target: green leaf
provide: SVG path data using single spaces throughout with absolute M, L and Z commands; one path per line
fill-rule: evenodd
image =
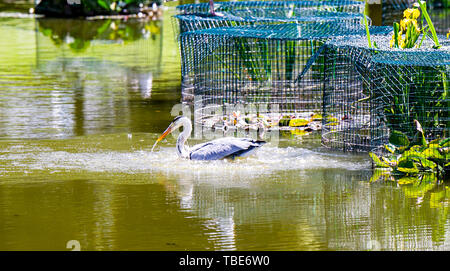
M 414 174 L 415 173 L 419 173 L 419 171 L 416 167 L 414 168 L 408 168 L 398 167 L 397 170 L 404 173 Z
M 423 146 L 415 145 L 411 147 L 410 146 L 409 151 L 420 152 L 422 152 L 425 148 L 426 150 L 426 146 Z
M 426 156 L 429 160 L 431 158 L 434 159 L 445 159 L 445 157 L 441 154 L 437 148 L 428 148 L 421 153 Z
M 439 144 L 441 147 L 449 147 L 450 145 L 450 136 L 449 138 L 445 138 L 440 141 Z
M 427 22 L 431 32 L 432 36 L 432 38 L 435 44 L 434 48 L 439 48 L 440 46 L 438 39 L 437 34 L 434 27 L 432 22 L 427 11 L 426 4 L 426 2 L 424 1 L 419 0 L 418 2 L 420 6 L 420 8 L 424 17 Z
M 392 166 L 396 164 L 396 161 L 394 160 L 390 160 L 385 157 L 381 157 L 382 161 L 388 165 L 392 167 Z
M 406 151 L 403 153 L 402 154 L 400 159 L 403 159 L 413 157 L 417 157 L 422 156 L 421 153 L 414 150 L 413 150 L 409 149 L 411 150 Z
M 366 31 L 367 41 L 368 39 L 368 45 L 370 49 L 372 46 L 370 35 L 369 27 L 368 25 L 367 18 L 365 12 L 363 13 L 364 19 L 364 23 Z
M 400 168 L 417 168 L 412 158 L 413 157 L 402 157 L 399 159 L 398 166 Z
M 369 152 L 369 156 L 370 156 L 377 167 L 380 167 L 385 168 L 389 167 L 389 165 L 380 160 L 380 159 L 377 155 L 372 152 Z
M 399 148 L 405 149 L 406 148 L 410 145 L 410 142 L 407 136 L 401 132 L 399 131 L 395 131 L 395 130 L 391 132 L 389 139 L 389 143 L 390 143 L 398 147 Z
M 440 140 L 440 138 L 437 138 L 429 142 L 430 145 L 435 144 L 439 144 Z
M 397 48 L 398 48 L 399 44 L 399 24 L 396 22 L 395 21 L 393 25 L 394 31 L 394 46 L 392 47 Z
M 422 157 L 419 158 L 421 163 L 424 168 L 428 168 L 432 169 L 436 168 L 437 164 L 435 163 L 434 162 Z
M 394 154 L 396 150 L 396 146 L 392 144 L 389 143 L 385 145 L 385 149 L 389 151 L 390 153 Z
M 97 3 L 102 7 L 107 10 L 110 10 L 110 5 L 107 3 L 105 3 L 110 1 L 101 0 L 97 0 Z

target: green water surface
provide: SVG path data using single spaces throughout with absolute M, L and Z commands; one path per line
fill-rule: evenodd
M 365 155 L 348 155 L 323 151 L 317 136 L 304 137 L 282 136 L 277 144 L 267 144 L 255 155 L 245 160 L 231 161 L 197 162 L 180 160 L 175 153 L 175 138 L 170 137 L 151 152 L 154 141 L 170 122 L 174 107 L 180 103 L 180 59 L 171 20 L 174 9 L 168 6 L 156 20 L 73 20 L 36 18 L 27 14 L 29 6 L 25 0 L 11 7 L 6 1 L 0 1 L 0 75 L 0 250 L 66 250 L 67 241 L 78 240 L 82 250 L 434 250 L 450 250 L 449 220 L 450 190 L 447 184 L 398 185 L 394 183 L 369 183 L 371 172 L 369 158 Z

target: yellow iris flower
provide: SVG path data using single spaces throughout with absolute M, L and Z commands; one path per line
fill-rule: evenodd
M 403 14 L 404 16 L 404 18 L 411 19 L 417 19 L 420 15 L 420 11 L 417 9 L 416 8 L 412 9 L 409 8 L 405 10 Z
M 415 44 L 421 32 L 417 20 L 420 16 L 420 10 L 416 8 L 408 8 L 403 12 L 404 17 L 398 25 L 398 30 L 394 30 L 399 33 L 394 34 L 390 42 L 390 47 L 394 47 L 399 48 L 412 48 Z M 395 38 L 396 34 L 398 38 L 397 44 L 395 44 Z
M 420 11 L 418 9 L 414 9 L 412 14 L 412 18 L 415 19 L 419 18 L 420 14 Z
M 408 8 L 408 9 L 405 10 L 403 14 L 404 16 L 404 18 L 410 18 L 412 14 L 412 12 L 413 10 Z
M 406 18 L 400 21 L 400 29 L 401 31 L 405 31 L 408 25 L 411 20 L 411 19 Z

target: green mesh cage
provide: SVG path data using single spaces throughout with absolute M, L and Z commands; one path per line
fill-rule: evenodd
M 183 33 L 180 37 L 180 42 L 182 50 L 182 80 L 183 98 L 185 102 L 194 101 L 194 97 L 200 97 L 204 107 L 225 107 L 229 105 L 250 105 L 254 106 L 261 105 L 276 108 L 277 113 L 292 114 L 298 117 L 311 116 L 322 112 L 324 61 L 323 52 L 325 42 L 335 37 L 350 35 L 360 35 L 366 32 L 363 28 L 349 25 L 342 23 L 285 24 L 246 26 L 207 29 Z M 373 33 L 385 33 L 389 31 L 386 27 L 371 27 Z
M 426 137 L 429 141 L 450 136 L 450 44 L 441 38 L 441 49 L 431 49 L 432 45 L 431 41 L 427 39 L 420 49 L 389 49 L 390 36 L 372 36 L 380 48 L 368 48 L 367 40 L 363 39 L 343 40 L 338 39 L 328 43 L 325 51 L 324 106 L 322 140 L 324 145 L 331 148 L 349 151 L 370 151 L 386 144 L 394 131 L 398 131 L 406 135 L 412 143 L 415 139 L 417 132 L 415 120 L 420 122 Z

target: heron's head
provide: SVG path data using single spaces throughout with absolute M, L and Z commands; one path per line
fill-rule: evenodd
M 157 140 L 157 142 L 161 141 L 163 139 L 169 134 L 173 131 L 179 128 L 182 124 L 182 120 L 183 116 L 178 116 L 174 118 L 174 119 L 168 127 L 161 135 Z

